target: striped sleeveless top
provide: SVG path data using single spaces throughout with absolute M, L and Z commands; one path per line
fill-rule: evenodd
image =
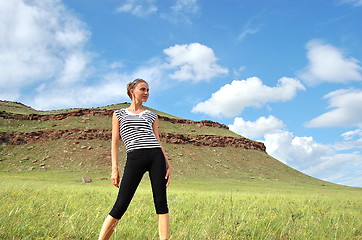
M 115 111 L 115 113 L 119 121 L 120 129 L 120 136 L 126 147 L 126 151 L 127 153 L 137 149 L 152 148 L 161 148 L 160 144 L 156 138 L 154 134 L 152 126 L 157 116 L 157 114 L 149 110 L 146 110 L 138 114 L 130 112 L 127 108 L 123 108 Z

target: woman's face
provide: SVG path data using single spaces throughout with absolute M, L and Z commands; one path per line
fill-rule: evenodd
M 132 96 L 133 94 L 133 99 L 143 102 L 146 102 L 149 96 L 149 89 L 148 84 L 144 82 L 139 82 L 141 83 L 137 83 L 133 90 L 131 90 Z

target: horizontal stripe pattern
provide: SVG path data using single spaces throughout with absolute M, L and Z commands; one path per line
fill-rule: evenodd
M 120 135 L 126 147 L 126 152 L 130 152 L 137 149 L 152 148 L 157 148 L 161 147 L 159 143 L 154 134 L 152 126 L 157 116 L 158 115 L 149 110 L 145 110 L 139 114 L 132 113 L 125 108 L 114 111 L 119 121 L 120 129 Z

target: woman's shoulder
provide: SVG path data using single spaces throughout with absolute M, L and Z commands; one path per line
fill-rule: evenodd
M 126 111 L 126 108 L 120 108 L 122 109 L 118 109 L 114 110 L 114 113 L 122 113 Z
M 158 116 L 156 113 L 148 109 L 146 110 L 145 111 L 146 116 L 147 115 L 154 121 Z
M 125 108 L 120 109 L 114 110 L 114 112 L 113 113 L 118 117 L 124 116 L 126 113 Z

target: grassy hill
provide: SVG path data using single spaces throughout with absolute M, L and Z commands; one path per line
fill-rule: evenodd
M 362 239 L 362 204 L 362 189 L 342 186 L 322 181 L 308 176 L 291 168 L 271 157 L 262 150 L 249 149 L 248 145 L 237 147 L 227 144 L 217 147 L 211 142 L 203 145 L 195 140 L 205 136 L 205 142 L 211 137 L 216 141 L 231 140 L 245 142 L 253 146 L 253 141 L 248 140 L 217 124 L 209 125 L 182 119 L 155 110 L 161 117 L 160 132 L 168 136 L 179 136 L 175 142 L 169 142 L 167 138 L 161 138 L 173 167 L 172 181 L 168 191 L 168 201 L 170 208 L 170 239 L 181 240 L 201 239 L 226 240 L 242 239 L 249 240 L 270 239 L 277 240 Z M 102 222 L 113 204 L 117 194 L 117 189 L 104 179 L 110 176 L 110 134 L 112 109 L 126 108 L 127 104 L 119 104 L 93 109 L 69 109 L 53 111 L 38 111 L 20 103 L 0 101 L 0 239 L 97 239 Z M 157 225 L 153 207 L 151 190 L 146 176 L 138 190 L 112 239 L 158 239 Z M 81 179 L 84 175 L 93 179 L 92 183 L 86 185 Z M 124 164 L 125 151 L 120 147 L 120 165 Z M 40 120 L 37 114 L 49 116 L 53 120 Z M 190 139 L 188 143 L 182 145 L 179 139 Z
M 197 146 L 190 144 L 172 144 L 163 142 L 174 170 L 173 177 L 177 179 L 207 179 L 211 178 L 230 179 L 246 182 L 275 182 L 291 184 L 334 185 L 306 175 L 289 167 L 262 151 L 239 148 L 229 146 L 221 147 Z M 0 168 L 2 172 L 14 172 L 18 173 L 35 172 L 86 172 L 87 174 L 96 173 L 104 176 L 108 175 L 110 164 L 110 141 L 102 139 L 80 140 L 62 138 L 54 140 L 41 140 L 19 145 L 15 145 L 3 143 L 0 149 Z M 91 129 L 111 130 L 111 117 L 107 115 L 84 115 L 82 116 L 69 117 L 59 120 L 39 121 L 7 118 L 0 118 L 0 132 L 17 134 L 28 132 L 34 132 L 54 130 Z M 189 137 L 201 135 L 212 135 L 239 138 L 242 137 L 225 128 L 204 126 L 187 123 L 175 123 L 160 120 L 160 133 L 182 134 Z M 38 111 L 20 103 L 0 101 L 0 112 L 4 112 L 26 116 L 30 114 L 37 114 L 44 115 L 74 112 L 81 109 L 69 109 L 53 111 Z M 111 110 L 126 107 L 126 103 L 92 109 L 106 109 Z M 120 164 L 124 163 L 124 148 L 120 147 Z M 151 109 L 161 116 L 172 118 L 176 117 Z

